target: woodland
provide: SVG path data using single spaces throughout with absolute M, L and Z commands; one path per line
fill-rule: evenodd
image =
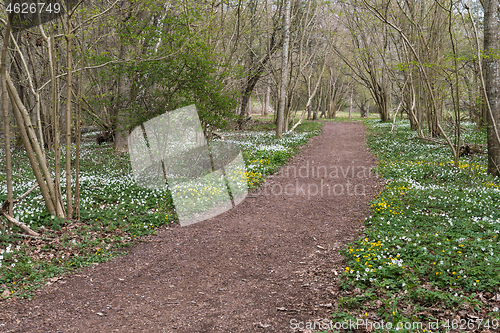
M 196 104 L 206 138 L 215 139 L 245 131 L 262 120 L 268 133 L 256 141 L 288 140 L 291 151 L 318 130 L 318 122 L 358 119 L 368 121 L 379 136 L 396 134 L 403 124 L 408 124 L 410 136 L 402 140 L 393 137 L 371 144 L 390 152 L 390 144 L 424 146 L 419 156 L 431 157 L 439 150 L 439 162 L 458 172 L 464 169 L 464 157 L 484 158 L 482 171 L 489 184 L 496 184 L 500 175 L 500 0 L 223 0 L 219 1 L 93 0 L 49 0 L 60 5 L 60 13 L 32 22 L 15 11 L 12 0 L 0 5 L 1 94 L 0 165 L 0 236 L 27 239 L 48 239 L 46 230 L 98 218 L 89 212 L 92 197 L 102 207 L 119 200 L 109 193 L 100 193 L 99 185 L 85 189 L 90 174 L 85 171 L 111 160 L 115 166 L 127 168 L 127 137 L 134 128 L 159 115 L 192 104 Z M 261 185 L 263 175 L 270 174 L 291 156 L 291 152 L 275 152 L 254 156 L 249 148 L 244 162 L 275 161 L 265 170 L 247 172 L 249 187 Z M 149 201 L 147 194 L 134 191 L 138 198 L 127 205 L 128 214 Z M 34 213 L 23 209 L 23 199 L 37 194 L 40 205 Z M 167 221 L 175 221 L 175 215 L 167 202 L 160 210 Z M 138 220 L 146 229 L 158 226 L 141 216 Z M 130 234 L 115 235 L 120 242 L 138 231 L 134 229 Z M 102 147 L 108 147 L 103 156 L 92 155 Z M 386 165 L 382 173 L 392 173 Z M 485 140 L 473 140 L 476 134 Z M 90 135 L 95 142 L 85 141 Z
M 499 131 L 498 62 L 495 54 L 498 44 L 497 4 L 494 0 L 483 3 L 472 1 L 341 1 L 223 2 L 88 1 L 62 3 L 64 13 L 45 23 L 26 28 L 7 15 L 3 16 L 2 79 L 3 139 L 6 153 L 7 206 L 1 211 L 8 220 L 13 209 L 11 157 L 9 153 L 11 144 L 24 146 L 49 213 L 62 218 L 78 214 L 78 190 L 72 191 L 73 177 L 66 177 L 66 194 L 61 191 L 61 173 L 78 176 L 78 165 L 80 137 L 83 126 L 96 126 L 103 131 L 99 141 L 113 140 L 116 150 L 126 149 L 128 133 L 137 125 L 169 110 L 194 103 L 198 106 L 205 128 L 218 129 L 235 122 L 240 129 L 253 111 L 253 102 L 257 100 L 265 116 L 273 106 L 277 138 L 294 126 L 293 117 L 302 109 L 300 119 L 334 118 L 338 111 L 354 105 L 364 115 L 373 109 L 383 122 L 404 114 L 421 140 L 438 141 L 449 147 L 456 163 L 462 150 L 471 148 L 461 141 L 461 122 L 466 119 L 488 129 L 489 174 L 499 174 Z M 45 150 L 53 151 L 55 162 L 51 172 Z M 76 145 L 76 159 L 72 164 L 71 145 Z M 14 10 L 4 12 L 14 18 Z M 61 155 L 65 155 L 65 165 L 61 164 Z

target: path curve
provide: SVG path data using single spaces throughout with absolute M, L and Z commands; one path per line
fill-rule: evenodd
M 365 127 L 358 123 L 325 123 L 321 136 L 312 138 L 288 166 L 282 167 L 283 176 L 269 177 L 264 188 L 248 197 L 234 209 L 212 219 L 186 227 L 174 226 L 162 228 L 146 242 L 131 248 L 129 255 L 82 270 L 36 292 L 33 300 L 10 299 L 0 303 L 0 332 L 7 332 L 238 332 L 298 332 L 291 323 L 330 318 L 330 303 L 341 295 L 335 273 L 340 274 L 344 268 L 343 259 L 339 252 L 345 244 L 357 238 L 362 228 L 362 221 L 369 212 L 368 203 L 381 188 L 381 182 L 367 172 L 376 162 L 365 146 Z

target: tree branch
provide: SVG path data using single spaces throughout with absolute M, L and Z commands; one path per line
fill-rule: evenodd
M 34 183 L 36 184 L 30 189 L 26 192 L 17 198 L 13 201 L 14 204 L 20 201 L 30 194 L 33 191 L 38 187 L 38 183 Z
M 41 235 L 31 229 L 24 223 L 17 220 L 8 214 L 2 209 L 1 211 L 0 209 L 0 214 L 4 216 L 8 221 L 24 230 L 28 235 L 33 236 L 39 237 Z

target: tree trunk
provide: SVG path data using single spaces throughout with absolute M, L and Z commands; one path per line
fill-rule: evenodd
M 7 49 L 10 39 L 11 21 L 13 14 L 10 14 L 7 20 L 7 26 L 6 26 L 1 57 L 0 73 L 1 79 L 2 106 L 4 127 L 6 163 L 7 198 L 9 202 L 8 208 L 8 214 L 13 215 L 13 194 L 12 173 L 12 169 L 10 141 L 10 126 L 8 104 L 8 97 L 6 76 Z M 8 221 L 9 228 L 12 228 L 12 222 Z
M 259 100 L 261 104 L 261 116 L 264 116 L 265 102 L 266 91 L 264 87 L 262 90 L 262 98 L 259 97 Z
M 488 154 L 488 173 L 496 176 L 500 176 L 500 145 L 496 133 L 499 130 L 498 125 L 500 125 L 500 84 L 499 61 L 496 55 L 499 50 L 499 24 L 497 16 L 497 11 L 499 4 L 499 0 L 485 0 L 484 28 L 484 51 L 487 56 L 484 61 L 486 90 L 491 112 L 488 117 L 487 130 Z
M 272 79 L 268 78 L 267 83 L 267 87 L 265 97 L 264 107 L 263 114 L 265 117 L 268 116 L 269 112 L 270 101 L 271 87 L 271 80 Z
M 73 212 L 72 200 L 71 177 L 71 112 L 72 90 L 72 63 L 71 36 L 69 35 L 69 31 L 71 28 L 70 14 L 69 16 L 69 12 L 66 16 L 67 18 L 67 27 L 68 31 L 66 35 L 67 49 L 67 84 L 66 107 L 66 145 L 65 149 L 66 157 L 66 192 L 67 208 L 66 217 L 71 220 Z
M 64 213 L 62 210 L 62 201 L 61 186 L 60 182 L 61 162 L 60 141 L 58 108 L 59 104 L 59 97 L 57 83 L 56 72 L 55 49 L 55 32 L 56 26 L 52 24 L 50 37 L 49 38 L 49 57 L 51 81 L 52 98 L 51 102 L 52 106 L 53 130 L 54 146 L 55 167 L 54 168 L 54 181 L 55 193 L 54 203 L 59 217 L 64 217 Z
M 120 151 L 122 152 L 127 150 L 128 140 L 128 133 L 126 130 L 128 120 L 122 109 L 124 107 L 123 96 L 125 94 L 126 86 L 126 79 L 124 74 L 119 74 L 119 77 L 117 79 L 117 92 L 118 104 L 113 107 L 112 114 L 112 121 L 113 123 L 112 128 L 114 139 L 114 146 L 116 151 Z M 123 59 L 127 52 L 126 46 L 122 43 L 120 43 L 119 50 L 119 59 Z
M 382 82 L 381 84 L 375 83 L 375 88 L 376 92 L 375 94 L 377 106 L 381 119 L 382 122 L 385 122 L 390 121 L 389 111 L 388 100 L 387 88 L 386 88 L 384 80 L 382 78 Z
M 351 121 L 352 117 L 351 119 L 352 115 L 351 117 L 352 112 L 352 108 L 353 94 L 353 86 L 351 89 L 350 101 L 349 110 L 349 118 Z
M 248 101 L 248 103 L 246 111 L 246 116 L 249 117 L 252 113 L 252 98 L 250 94 Z
M 277 118 L 276 137 L 280 139 L 282 138 L 283 125 L 284 121 L 284 117 L 286 98 L 287 89 L 288 69 L 288 51 L 290 39 L 290 14 L 291 0 L 285 0 L 284 24 L 283 31 L 284 29 L 283 48 L 282 53 L 281 84 L 280 95 L 279 108 Z
M 322 91 L 322 87 L 321 85 L 320 92 L 320 93 L 317 100 L 316 107 L 313 113 L 313 120 L 317 120 L 318 116 L 318 111 L 320 110 L 322 101 L 322 97 L 323 93 Z M 321 78 L 318 80 L 321 81 Z
M 79 222 L 81 220 L 80 199 L 80 186 L 79 182 L 80 176 L 80 159 L 81 137 L 81 117 L 82 103 L 83 81 L 83 76 L 85 65 L 85 42 L 84 44 L 85 38 L 84 30 L 82 30 L 81 39 L 81 68 L 77 82 L 77 88 L 78 94 L 77 107 L 75 121 L 76 150 L 75 155 L 75 185 L 74 206 L 76 218 Z M 80 15 L 80 23 L 82 19 Z
M 14 99 L 11 92 L 9 92 L 9 96 L 14 110 L 13 110 L 19 130 L 24 147 L 25 147 L 28 158 L 36 179 L 39 185 L 47 208 L 52 215 L 56 215 L 56 210 L 54 206 L 54 194 L 53 196 L 54 189 L 52 184 L 52 188 L 50 191 L 47 183 L 45 183 L 41 172 L 37 163 L 35 154 L 29 140 L 24 124 L 22 117 L 18 108 L 13 99 Z

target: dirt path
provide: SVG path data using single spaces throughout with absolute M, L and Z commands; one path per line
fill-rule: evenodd
M 269 178 L 264 189 L 247 197 L 237 208 L 215 218 L 186 227 L 175 226 L 162 229 L 147 242 L 131 247 L 129 255 L 83 270 L 78 274 L 66 277 L 36 293 L 33 300 L 11 300 L 0 302 L 0 332 L 280 332 L 300 332 L 291 328 L 290 320 L 305 321 L 328 318 L 332 310 L 328 307 L 339 295 L 335 272 L 340 274 L 344 267 L 339 249 L 356 238 L 369 209 L 368 202 L 382 185 L 366 171 L 374 165 L 374 159 L 365 148 L 365 130 L 362 124 L 344 123 L 325 123 L 322 134 L 312 139 L 293 160 L 284 170 L 284 177 Z

